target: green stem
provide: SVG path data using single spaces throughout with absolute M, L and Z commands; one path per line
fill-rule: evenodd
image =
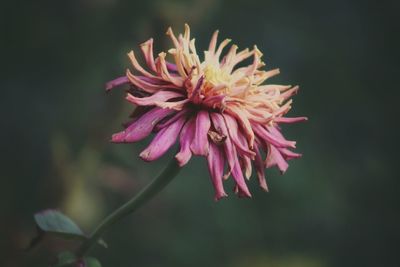
M 80 248 L 78 249 L 77 256 L 81 257 L 86 254 L 89 249 L 95 244 L 109 227 L 127 215 L 135 211 L 144 204 L 150 200 L 168 184 L 178 173 L 180 169 L 175 159 L 172 159 L 165 169 L 161 172 L 159 176 L 143 189 L 134 197 L 120 207 L 103 220 L 93 232 L 87 240 L 83 242 Z

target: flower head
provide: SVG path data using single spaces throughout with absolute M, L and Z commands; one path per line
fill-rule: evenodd
M 208 50 L 204 52 L 204 60 L 200 59 L 195 46 L 195 39 L 190 39 L 190 27 L 185 24 L 185 32 L 177 37 L 170 27 L 167 32 L 174 46 L 167 51 L 173 61 L 167 61 L 167 54 L 161 51 L 155 59 L 153 55 L 153 38 L 140 45 L 147 68 L 143 68 L 139 63 L 133 50 L 128 53 L 134 72 L 127 70 L 126 75 L 109 82 L 106 86 L 108 90 L 123 84 L 132 85 L 125 99 L 137 106 L 130 121 L 124 130 L 112 136 L 112 141 L 118 143 L 129 143 L 139 141 L 154 132 L 155 136 L 148 147 L 139 155 L 144 161 L 153 161 L 162 156 L 179 139 L 180 148 L 175 157 L 181 167 L 185 165 L 194 154 L 206 157 L 211 178 L 215 191 L 215 198 L 219 199 L 227 195 L 223 186 L 223 181 L 232 175 L 235 182 L 235 192 L 240 196 L 251 197 L 245 180 L 250 178 L 253 164 L 260 185 L 264 190 L 268 190 L 264 174 L 265 169 L 276 165 L 283 174 L 288 167 L 287 160 L 302 156 L 288 149 L 295 148 L 295 142 L 286 140 L 281 133 L 279 124 L 305 121 L 306 117 L 288 118 L 283 116 L 291 109 L 292 97 L 298 90 L 298 86 L 267 84 L 263 84 L 266 80 L 279 73 L 279 69 L 265 71 L 260 69 L 266 65 L 261 61 L 262 54 L 255 45 L 252 50 L 246 49 L 239 52 L 236 45 L 230 46 L 228 52 L 223 55 L 223 50 L 231 40 L 226 39 L 217 45 L 218 30 L 212 35 Z M 245 66 L 239 66 L 244 60 L 252 58 L 252 64 Z

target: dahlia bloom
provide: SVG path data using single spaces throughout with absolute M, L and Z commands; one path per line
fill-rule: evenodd
M 260 69 L 266 65 L 261 61 L 262 54 L 255 45 L 252 50 L 246 49 L 238 52 L 238 46 L 232 45 L 227 53 L 221 58 L 223 50 L 231 40 L 226 39 L 217 46 L 218 30 L 213 34 L 207 51 L 204 51 L 204 60 L 200 59 L 195 46 L 195 39 L 190 39 L 190 27 L 185 24 L 185 32 L 177 37 L 170 27 L 167 32 L 174 46 L 167 51 L 171 60 L 167 60 L 167 53 L 161 51 L 155 59 L 153 53 L 153 38 L 140 45 L 147 68 L 141 67 L 133 50 L 127 54 L 135 71 L 127 70 L 126 75 L 109 82 L 106 86 L 107 91 L 122 84 L 131 85 L 125 100 L 137 106 L 124 130 L 112 136 L 112 141 L 118 143 L 127 143 L 136 142 L 143 139 L 154 131 L 155 135 L 150 144 L 140 155 L 143 160 L 152 161 L 159 158 L 179 139 L 180 148 L 175 157 L 180 166 L 184 166 L 194 154 L 206 157 L 211 178 L 215 191 L 215 200 L 227 196 L 222 183 L 232 175 L 235 183 L 234 191 L 240 196 L 252 197 L 245 181 L 251 177 L 253 164 L 261 188 L 268 191 L 264 170 L 275 165 L 283 174 L 288 168 L 287 160 L 302 156 L 289 150 L 295 148 L 295 142 L 286 140 L 281 133 L 279 124 L 299 122 L 308 119 L 304 117 L 289 118 L 283 116 L 290 110 L 292 102 L 291 98 L 298 90 L 298 86 L 267 84 L 263 82 L 279 73 L 279 69 L 265 71 Z M 242 61 L 252 58 L 251 65 L 243 66 Z

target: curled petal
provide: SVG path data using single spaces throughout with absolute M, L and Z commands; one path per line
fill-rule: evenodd
M 210 149 L 209 153 L 207 157 L 208 168 L 211 175 L 212 182 L 215 190 L 215 200 L 218 200 L 222 198 L 222 197 L 226 197 L 227 195 L 224 190 L 223 185 L 223 173 L 224 169 L 225 161 L 222 149 L 215 144 L 214 143 L 210 143 Z
M 178 154 L 176 154 L 175 158 L 176 158 L 180 167 L 184 166 L 190 159 L 192 155 L 192 153 L 190 149 L 190 144 L 192 143 L 194 135 L 195 127 L 195 119 L 192 118 L 186 122 L 180 134 L 180 150 Z
M 248 116 L 246 115 L 244 111 L 237 107 L 231 107 L 229 108 L 230 112 L 230 116 L 231 115 L 237 119 L 241 124 L 244 131 L 246 135 L 246 139 L 248 140 L 250 148 L 252 148 L 254 143 L 254 138 L 255 138 L 254 134 L 250 121 L 248 120 Z
M 199 111 L 196 118 L 194 139 L 191 145 L 191 150 L 193 154 L 198 155 L 207 156 L 207 155 L 209 151 L 208 132 L 210 128 L 211 124 L 208 112 L 203 110 Z
M 162 121 L 161 121 L 155 126 L 155 130 L 158 131 L 163 128 L 167 127 L 176 121 L 183 116 L 186 116 L 188 112 L 187 108 L 178 112 L 174 115 L 172 117 L 166 118 Z
M 152 78 L 156 80 L 160 79 L 156 76 L 152 74 L 147 71 L 141 66 L 137 60 L 133 51 L 131 51 L 128 53 L 128 57 L 129 57 L 134 68 L 141 73 L 146 77 Z
M 127 142 L 135 142 L 143 139 L 150 134 L 153 129 L 158 122 L 172 113 L 174 111 L 156 107 L 142 115 L 123 131 L 115 134 L 112 137 L 112 142 L 120 143 Z
M 257 143 L 256 142 L 254 149 L 256 154 L 254 164 L 256 171 L 259 184 L 261 188 L 268 192 L 268 186 L 265 177 L 265 169 L 261 154 Z
M 229 134 L 230 137 L 232 141 L 235 145 L 238 151 L 252 158 L 255 156 L 255 153 L 248 148 L 248 144 L 246 139 L 239 130 L 238 124 L 237 123 L 235 119 L 231 116 L 227 114 L 223 114 Z
M 161 102 L 165 102 L 171 99 L 184 96 L 180 93 L 175 91 L 159 91 L 148 97 L 136 97 L 131 94 L 128 93 L 126 99 L 130 102 L 137 105 L 141 106 L 145 106 L 156 105 L 156 104 Z
M 156 68 L 154 60 L 153 51 L 153 40 L 152 38 L 140 45 L 140 47 L 145 58 L 147 64 L 150 68 L 152 71 L 156 72 Z
M 157 159 L 163 155 L 175 142 L 177 137 L 179 134 L 186 119 L 185 117 L 181 117 L 175 122 L 171 125 L 159 131 L 150 144 L 145 150 L 141 152 L 140 156 L 143 160 L 148 161 L 152 161 Z
M 109 91 L 114 88 L 121 85 L 129 83 L 129 79 L 125 76 L 121 76 L 123 77 L 120 77 L 108 82 L 106 85 L 106 91 Z
M 226 136 L 226 138 L 223 144 L 224 149 L 227 159 L 229 167 L 229 171 L 228 172 L 232 171 L 236 164 L 237 158 L 237 153 L 235 148 L 231 141 L 231 140 L 228 134 L 228 130 L 225 123 L 223 116 L 221 114 L 212 112 L 210 115 L 215 129 L 221 134 L 225 136 Z
M 296 117 L 292 118 L 284 117 L 278 117 L 274 119 L 275 122 L 280 123 L 293 123 L 306 121 L 309 119 L 306 117 Z
M 251 161 L 249 157 L 243 156 L 241 159 L 241 164 L 242 168 L 244 171 L 245 176 L 248 181 L 251 177 L 252 171 Z
M 253 124 L 253 128 L 254 130 L 260 138 L 265 140 L 277 147 L 290 147 L 295 148 L 295 146 L 296 142 L 292 141 L 288 141 L 267 131 L 265 128 L 258 124 Z
M 161 82 L 156 79 L 151 78 L 143 76 L 138 76 L 134 75 L 129 71 L 131 70 L 127 70 L 126 75 L 131 83 L 142 90 L 147 92 L 150 93 L 154 93 L 162 89 L 166 89 L 175 88 L 179 89 L 179 87 L 177 87 L 173 84 L 169 83 L 165 83 L 161 84 L 159 83 Z
M 288 163 L 285 160 L 280 152 L 275 146 L 271 145 L 269 145 L 268 148 L 268 153 L 266 161 L 266 165 L 268 169 L 269 168 L 276 165 L 281 172 L 282 174 L 286 171 L 288 167 Z
M 245 182 L 242 171 L 240 167 L 239 161 L 236 158 L 235 166 L 232 171 L 232 175 L 236 183 L 237 187 L 236 193 L 237 193 L 242 197 L 251 197 L 251 195 Z
M 278 149 L 282 155 L 285 159 L 285 160 L 296 159 L 294 158 L 299 158 L 303 155 L 302 154 L 293 152 L 285 148 L 278 148 Z

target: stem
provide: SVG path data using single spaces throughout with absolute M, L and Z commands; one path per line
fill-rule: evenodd
M 93 246 L 109 227 L 127 215 L 134 212 L 144 204 L 150 200 L 168 184 L 178 173 L 180 169 L 175 159 L 172 159 L 165 169 L 149 184 L 144 188 L 134 197 L 120 207 L 103 220 L 96 228 L 88 239 L 84 241 L 78 250 L 77 255 L 79 257 L 83 256 Z

